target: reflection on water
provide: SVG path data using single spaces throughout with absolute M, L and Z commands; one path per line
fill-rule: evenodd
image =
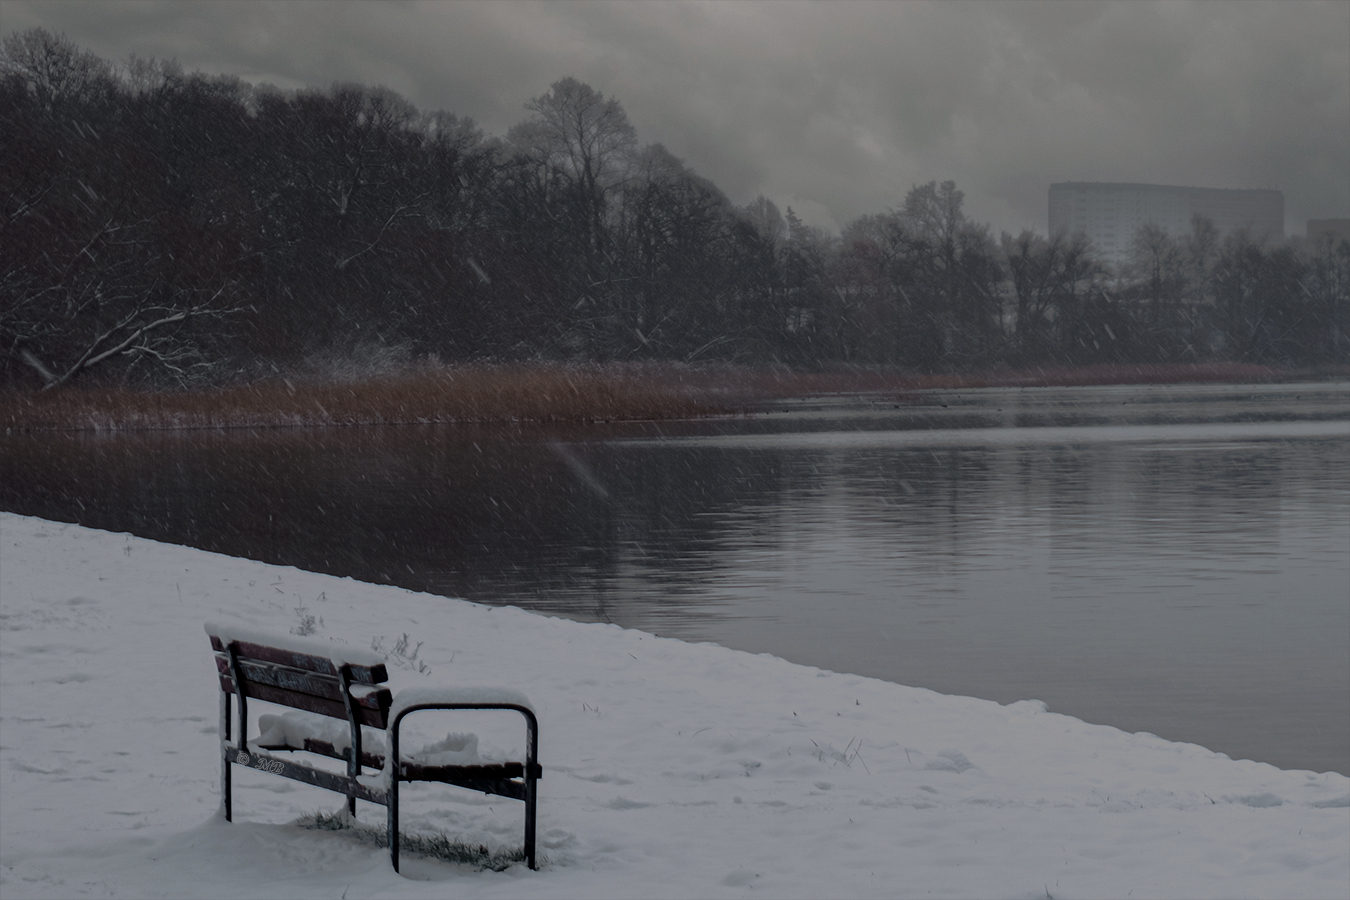
M 691 423 L 599 426 L 581 429 L 427 427 L 4 437 L 0 508 L 353 577 L 769 652 L 803 663 L 996 700 L 1043 699 L 1056 711 L 1290 767 L 1350 772 L 1350 393 L 1346 384 L 1138 387 L 969 391 L 907 400 L 873 397 L 787 403 L 756 417 Z

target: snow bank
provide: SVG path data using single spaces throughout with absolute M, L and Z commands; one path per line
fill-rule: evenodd
M 1056 714 L 1033 700 L 1007 706 L 793 665 L 778 659 L 364 584 L 66 525 L 0 513 L 0 894 L 7 898 L 127 895 L 152 897 L 739 896 L 1095 897 L 1350 896 L 1350 780 L 1340 774 L 1287 771 Z M 496 683 L 529 694 L 540 721 L 540 871 L 481 872 L 428 860 L 405 860 L 403 877 L 392 872 L 380 849 L 343 833 L 299 828 L 301 815 L 340 809 L 343 798 L 262 773 L 236 769 L 235 824 L 218 819 L 217 678 L 201 622 L 285 634 L 304 608 L 322 616 L 319 641 L 356 648 L 391 645 L 404 632 L 421 642 L 426 672 L 388 660 L 395 691 Z M 438 785 L 410 786 L 403 792 L 408 826 L 495 848 L 519 842 L 522 804 Z M 516 758 L 523 738 L 519 715 L 470 712 L 448 724 L 427 712 L 442 744 L 411 733 L 406 743 L 436 752 Z M 378 825 L 383 809 L 362 803 L 357 817 Z

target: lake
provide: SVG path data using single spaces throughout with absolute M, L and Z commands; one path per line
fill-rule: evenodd
M 557 427 L 417 426 L 1 436 L 0 508 L 354 578 L 774 654 L 804 664 L 1004 702 L 1039 698 L 1057 712 L 1292 768 L 1350 773 L 1350 383 L 993 389 L 817 398 L 777 403 L 754 415 L 696 421 Z

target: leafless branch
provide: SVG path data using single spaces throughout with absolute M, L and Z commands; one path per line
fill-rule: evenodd
M 374 240 L 363 249 L 337 262 L 335 267 L 341 271 L 354 260 L 374 250 L 381 240 L 387 230 L 394 221 L 402 216 L 406 211 L 415 207 L 427 194 L 415 198 L 412 202 L 398 207 L 383 224 Z
M 166 354 L 151 347 L 144 339 L 167 326 L 183 322 L 194 317 L 220 318 L 245 312 L 245 307 L 220 308 L 213 305 L 230 286 L 219 288 L 207 301 L 181 308 L 163 307 L 138 307 L 98 335 L 90 342 L 78 360 L 59 376 L 49 377 L 42 390 L 49 390 L 68 382 L 77 375 L 92 368 L 117 355 L 143 355 L 165 361 L 178 358 L 178 353 Z M 181 368 L 170 365 L 171 370 L 182 372 Z

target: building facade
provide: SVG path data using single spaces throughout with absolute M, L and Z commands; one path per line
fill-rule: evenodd
M 1219 189 L 1128 183 L 1067 182 L 1050 185 L 1049 191 L 1049 235 L 1084 233 L 1105 260 L 1112 265 L 1120 265 L 1129 259 L 1131 243 L 1137 231 L 1145 225 L 1154 223 L 1175 238 L 1190 232 L 1192 216 L 1198 214 L 1211 220 L 1222 235 L 1244 227 L 1256 238 L 1282 239 L 1284 235 L 1284 204 L 1282 192 L 1278 190 Z
M 1350 242 L 1350 219 L 1308 219 L 1306 233 L 1309 240 L 1316 242 L 1322 240 L 1327 234 L 1335 238 Z

